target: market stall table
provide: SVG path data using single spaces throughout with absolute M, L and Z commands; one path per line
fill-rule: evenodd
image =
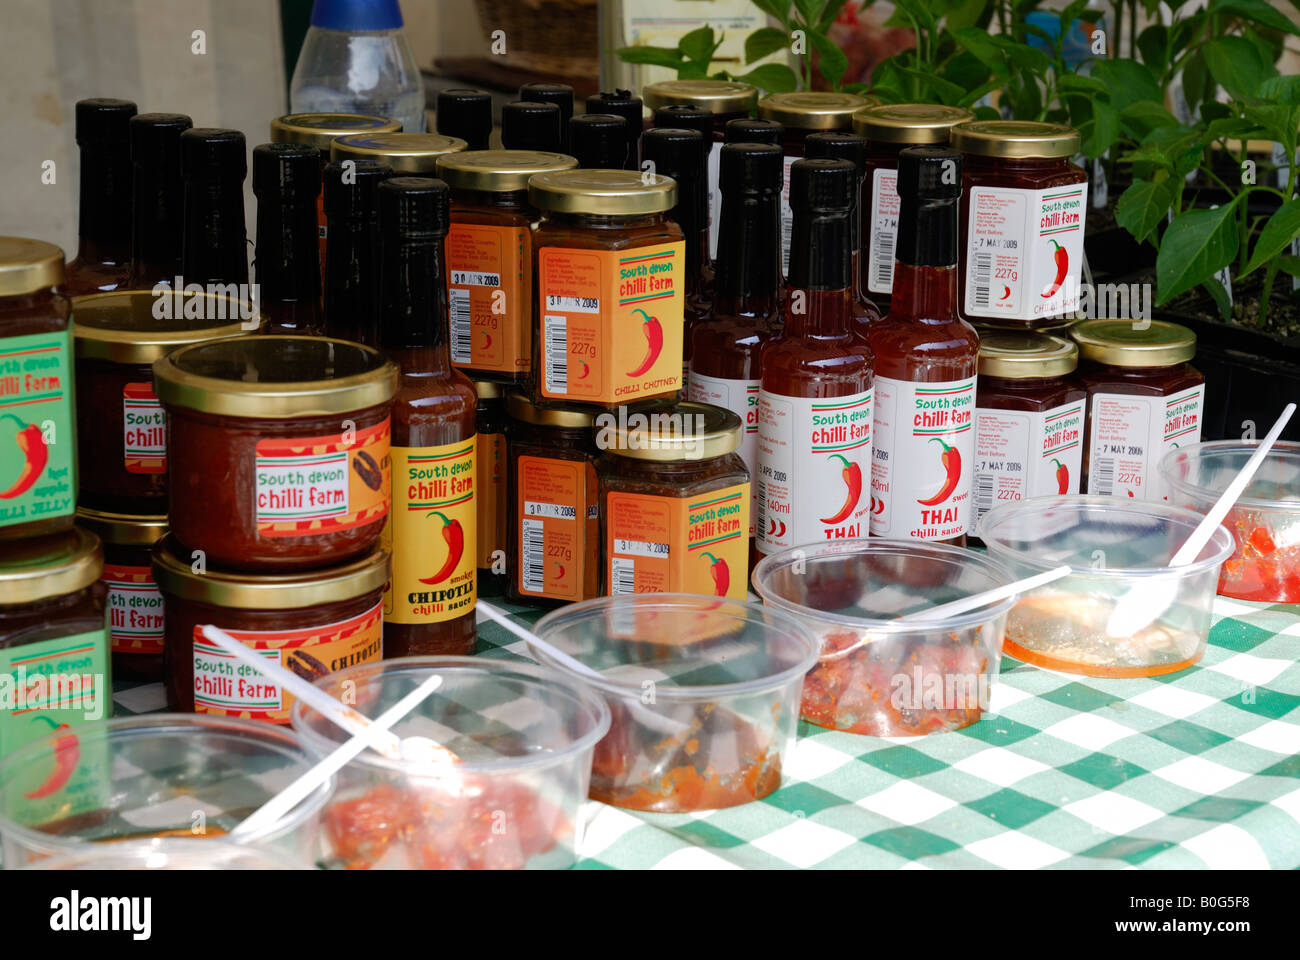
M 1046 671 L 1005 657 L 992 694 L 992 713 L 964 730 L 918 738 L 884 739 L 834 732 L 800 722 L 800 740 L 782 788 L 762 800 L 729 809 L 684 815 L 635 813 L 592 802 L 578 869 L 782 867 L 877 868 L 909 867 L 1224 868 L 1300 868 L 1300 607 L 1216 599 L 1208 650 L 1202 662 L 1179 673 L 1147 679 L 1106 680 Z M 115 713 L 120 715 L 163 710 L 162 686 L 122 683 L 115 686 Z M 523 659 L 523 645 L 502 628 L 479 617 L 480 656 Z M 506 606 L 522 622 L 533 622 L 542 611 Z

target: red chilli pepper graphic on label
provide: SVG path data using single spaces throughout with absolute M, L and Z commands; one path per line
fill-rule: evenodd
M 0 499 L 11 499 L 20 496 L 33 486 L 41 475 L 48 461 L 48 451 L 40 427 L 35 424 L 26 424 L 11 414 L 4 414 L 3 418 L 13 420 L 20 428 L 15 438 L 18 447 L 25 457 L 24 464 L 17 480 L 6 490 L 0 492 Z
M 639 313 L 645 318 L 642 323 L 642 330 L 648 344 L 646 356 L 636 368 L 626 373 L 628 377 L 639 377 L 648 371 L 655 363 L 662 349 L 663 343 L 663 329 L 658 319 L 647 314 L 642 310 L 638 308 L 632 312 Z
M 566 569 L 559 561 L 554 561 L 558 571 L 555 575 L 557 580 L 563 580 L 565 575 Z
M 1055 295 L 1063 283 L 1067 274 L 1069 262 L 1067 250 L 1053 239 L 1049 238 L 1049 242 L 1055 246 L 1054 259 L 1056 267 L 1056 274 L 1053 282 L 1046 291 L 1039 295 L 1046 300 Z
M 716 558 L 710 553 L 705 552 L 701 555 L 711 561 L 710 572 L 714 581 L 715 589 L 714 595 L 720 597 L 726 597 L 730 582 L 729 567 L 724 559 Z
M 428 585 L 435 585 L 444 581 L 454 572 L 462 556 L 464 544 L 464 532 L 458 520 L 450 519 L 440 512 L 432 511 L 426 516 L 438 516 L 443 522 L 442 535 L 449 548 L 449 554 L 442 567 L 430 578 L 418 578 L 421 583 Z
M 926 506 L 934 506 L 946 500 L 952 493 L 960 480 L 961 468 L 961 459 L 959 450 L 955 447 L 949 445 L 939 437 L 931 437 L 930 440 L 939 442 L 943 448 L 941 456 L 941 461 L 946 473 L 945 481 L 937 493 L 928 499 L 918 499 L 918 504 Z
M 54 744 L 55 758 L 54 767 L 46 781 L 34 790 L 23 795 L 29 799 L 40 799 L 54 794 L 68 782 L 79 761 L 79 740 L 74 734 L 68 734 L 58 738 Z M 67 723 L 57 724 L 51 719 L 39 714 L 33 720 L 43 720 L 56 732 L 71 729 Z
M 829 525 L 838 524 L 849 516 L 856 507 L 863 488 L 861 468 L 858 463 L 849 461 L 841 455 L 832 453 L 831 458 L 840 460 L 844 465 L 841 471 L 842 478 L 847 488 L 846 500 L 840 509 L 831 517 L 821 518 L 820 522 Z
M 1053 458 L 1051 462 L 1056 465 L 1056 478 L 1058 485 L 1058 494 L 1064 495 L 1068 493 L 1069 474 L 1067 466 L 1059 462 L 1057 459 Z

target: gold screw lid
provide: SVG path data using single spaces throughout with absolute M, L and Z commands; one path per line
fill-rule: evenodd
M 0 296 L 14 296 L 32 293 L 49 288 L 62 286 L 65 278 L 64 257 L 61 247 L 39 240 L 9 236 L 0 236 Z
M 164 594 L 220 607 L 253 610 L 285 610 L 305 608 L 354 599 L 384 587 L 389 577 L 389 554 L 379 546 L 361 559 L 333 567 L 285 574 L 264 574 L 207 569 L 203 574 L 194 571 L 190 554 L 169 535 L 153 546 L 152 567 L 155 581 Z
M 101 578 L 103 569 L 103 553 L 100 541 L 92 532 L 75 528 L 70 531 L 54 535 L 0 543 L 0 607 L 27 604 L 72 593 L 90 586 Z
M 949 145 L 959 151 L 969 154 L 1011 159 L 1020 158 L 1068 158 L 1079 152 L 1081 141 L 1078 131 L 1068 125 L 1042 122 L 993 120 L 968 122 L 952 127 L 949 136 Z
M 744 113 L 752 112 L 758 100 L 758 90 L 750 84 L 736 81 L 706 80 L 670 80 L 648 84 L 642 89 L 643 106 L 652 111 L 664 106 L 687 105 L 716 114 Z
M 535 402 L 521 393 L 511 392 L 506 395 L 505 403 L 507 412 L 511 417 L 531 424 L 575 429 L 590 429 L 594 421 L 594 414 L 588 411 L 545 402 Z
M 497 399 L 501 397 L 503 392 L 501 385 L 493 381 L 479 380 L 473 381 L 476 392 L 478 398 L 484 400 Z
M 663 462 L 698 461 L 724 456 L 739 449 L 745 430 L 738 416 L 725 408 L 692 401 L 651 401 L 644 404 L 624 406 L 615 411 L 602 413 L 596 419 L 596 444 L 602 450 L 629 458 Z
M 973 111 L 958 107 L 919 103 L 881 104 L 863 108 L 852 115 L 853 132 L 875 141 L 919 145 L 948 143 L 949 132 L 953 126 L 975 120 Z
M 76 524 L 95 534 L 105 544 L 117 546 L 153 546 L 168 530 L 168 515 L 130 515 L 94 510 L 78 506 L 76 513 Z
M 273 142 L 288 142 L 301 143 L 316 147 L 325 153 L 327 159 L 333 140 L 343 136 L 401 132 L 403 126 L 399 120 L 369 115 L 346 113 L 298 113 L 285 115 L 272 120 L 270 126 L 270 137 Z
M 83 358 L 101 359 L 124 364 L 150 364 L 179 346 L 246 333 L 241 326 L 240 300 L 208 293 L 183 295 L 181 316 L 158 318 L 154 313 L 161 300 L 148 290 L 132 290 L 83 296 L 73 300 L 73 327 L 76 356 Z M 170 313 L 175 313 L 175 293 L 168 289 L 158 296 L 169 298 L 164 304 Z M 200 313 L 199 317 L 187 317 L 186 305 Z
M 1094 362 L 1121 367 L 1156 367 L 1171 366 L 1191 360 L 1196 353 L 1196 336 L 1192 331 L 1180 325 L 1164 321 L 1141 321 L 1130 319 L 1097 319 L 1081 321 L 1069 331 L 1079 347 L 1082 358 Z
M 1072 341 L 1060 337 L 1028 332 L 992 331 L 981 333 L 979 350 L 978 371 L 981 376 L 1017 379 L 1063 377 L 1074 371 L 1077 365 L 1079 349 Z
M 330 157 L 331 161 L 370 159 L 387 163 L 397 175 L 406 174 L 435 176 L 438 157 L 467 149 L 467 142 L 461 139 L 438 134 L 397 132 L 393 133 L 361 134 L 338 137 L 331 142 Z
M 398 368 L 375 349 L 347 341 L 322 337 L 262 335 L 225 338 L 182 347 L 157 360 L 153 366 L 156 395 L 166 404 L 224 416 L 279 419 L 346 414 L 389 402 L 397 390 Z
M 618 216 L 658 213 L 672 209 L 676 205 L 677 187 L 675 180 L 665 176 L 645 174 L 636 171 L 596 169 L 573 169 L 559 172 L 538 174 L 530 179 L 528 189 L 530 202 L 539 209 L 555 212 Z
M 790 128 L 814 130 L 847 130 L 851 128 L 853 114 L 862 108 L 878 104 L 879 100 L 873 97 L 865 97 L 849 93 L 806 91 L 772 94 L 758 101 L 757 108 L 760 119 L 776 121 Z
M 575 158 L 564 154 L 536 151 L 512 150 L 480 150 L 448 154 L 437 158 L 437 173 L 451 188 L 492 192 L 508 192 L 527 189 L 530 177 L 536 174 L 573 169 L 579 164 Z

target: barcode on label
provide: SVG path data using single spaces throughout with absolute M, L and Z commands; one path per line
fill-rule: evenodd
M 576 519 L 576 507 L 572 505 L 559 504 L 529 501 L 525 501 L 524 508 L 524 515 L 534 517 L 545 517 L 557 519 Z
M 767 523 L 766 517 L 767 513 L 766 483 L 759 479 L 756 484 L 755 517 L 755 531 L 760 539 L 765 539 L 763 533 L 766 529 Z
M 476 272 L 472 271 L 452 270 L 451 275 L 451 283 L 469 286 L 500 287 L 501 283 L 500 275 L 495 273 Z
M 522 519 L 521 523 L 522 531 L 522 575 L 523 589 L 529 592 L 544 593 L 544 526 L 541 520 Z
M 564 394 L 568 393 L 567 332 L 567 317 L 547 314 L 544 318 L 545 331 L 544 336 L 544 372 L 546 389 L 549 393 Z
M 1111 458 L 1100 458 L 1094 463 L 1092 473 L 1096 480 L 1095 490 L 1090 487 L 1088 492 L 1093 495 L 1104 496 L 1109 496 L 1113 494 L 1115 475 L 1115 460 Z
M 993 258 L 991 253 L 973 253 L 972 274 L 974 287 L 973 296 L 973 306 L 987 308 L 989 304 Z
M 977 525 L 984 514 L 992 508 L 995 484 L 995 477 L 990 474 L 976 473 L 974 479 L 975 521 Z
M 783 272 L 788 275 L 789 271 L 790 253 L 792 230 L 792 215 L 787 215 L 784 210 L 781 220 L 781 241 Z
M 871 249 L 872 262 L 871 266 L 872 288 L 878 292 L 892 291 L 892 277 L 895 253 L 895 232 L 891 229 L 885 229 L 878 226 L 873 233 Z
M 635 594 L 635 561 L 629 558 L 612 557 L 610 563 L 610 595 Z
M 575 313 L 585 313 L 598 314 L 600 310 L 600 300 L 596 298 L 588 298 L 564 296 L 546 295 L 546 309 Z
M 613 549 L 616 554 L 639 556 L 653 558 L 660 558 L 669 556 L 669 544 L 663 543 L 617 539 L 613 540 Z
M 472 359 L 471 345 L 472 341 L 472 334 L 470 318 L 470 291 L 449 288 L 449 306 L 452 359 L 454 363 L 469 363 Z

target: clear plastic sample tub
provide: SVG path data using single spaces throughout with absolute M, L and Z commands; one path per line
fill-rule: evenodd
M 764 797 L 780 787 L 782 769 L 795 735 L 802 679 L 816 659 L 816 644 L 806 629 L 791 617 L 752 603 L 684 594 L 661 594 L 607 596 L 556 610 L 539 620 L 533 629 L 544 640 L 601 675 L 595 678 L 579 673 L 541 649 L 533 649 L 534 657 L 601 692 L 612 709 L 612 727 L 595 752 L 590 797 L 613 805 L 652 812 L 685 812 L 734 806 Z
M 279 870 L 309 869 L 312 864 L 297 860 L 282 851 L 271 848 L 262 848 L 215 839 L 192 837 L 168 837 L 125 841 L 109 844 L 88 844 L 75 852 L 38 859 L 22 869 L 49 870 Z
M 978 721 L 985 711 L 999 666 L 1006 618 L 1015 598 L 1009 598 L 963 614 L 925 623 L 896 621 L 898 617 L 994 588 L 1010 581 L 1008 570 L 978 553 L 948 545 L 863 538 L 798 547 L 765 557 L 754 570 L 753 587 L 769 606 L 789 612 L 811 626 L 820 642 L 820 658 L 803 685 L 802 718 L 821 727 L 877 736 L 913 736 L 958 729 Z
M 1221 566 L 1234 550 L 1231 536 L 1220 526 L 1194 562 L 1176 569 L 1166 566 L 1203 517 L 1190 510 L 1156 503 L 1120 500 L 1112 497 L 1052 496 L 1005 504 L 984 515 L 978 531 L 990 554 L 1007 565 L 1018 578 L 1065 564 L 1071 567 L 1070 575 L 1024 594 L 1009 616 L 1005 649 L 1009 655 L 1045 668 L 1102 677 L 1156 676 L 1181 670 L 1202 658 L 1208 638 L 1212 604 Z M 1135 590 L 1155 599 L 1150 623 L 1130 635 L 1112 637 L 1106 629 L 1119 598 Z
M 438 766 L 407 760 L 391 760 L 367 749 L 338 773 L 338 790 L 323 814 L 321 865 L 328 867 L 404 869 L 516 869 L 567 868 L 574 864 L 582 824 L 579 814 L 588 789 L 593 750 L 610 725 L 609 712 L 601 696 L 551 670 L 531 664 L 470 657 L 411 657 L 352 667 L 319 680 L 316 685 L 374 719 L 435 673 L 443 676 L 443 684 L 391 728 L 398 737 L 425 736 L 455 753 L 462 762 Z M 350 735 L 299 700 L 293 708 L 292 723 L 310 749 L 323 756 L 338 748 Z
M 1218 586 L 1218 594 L 1243 600 L 1300 603 L 1300 443 L 1278 441 L 1264 459 L 1257 472 L 1223 522 L 1234 541 L 1234 553 L 1223 565 Z M 1158 468 L 1172 503 L 1205 515 L 1257 448 L 1258 442 L 1224 440 L 1201 443 L 1167 452 Z

